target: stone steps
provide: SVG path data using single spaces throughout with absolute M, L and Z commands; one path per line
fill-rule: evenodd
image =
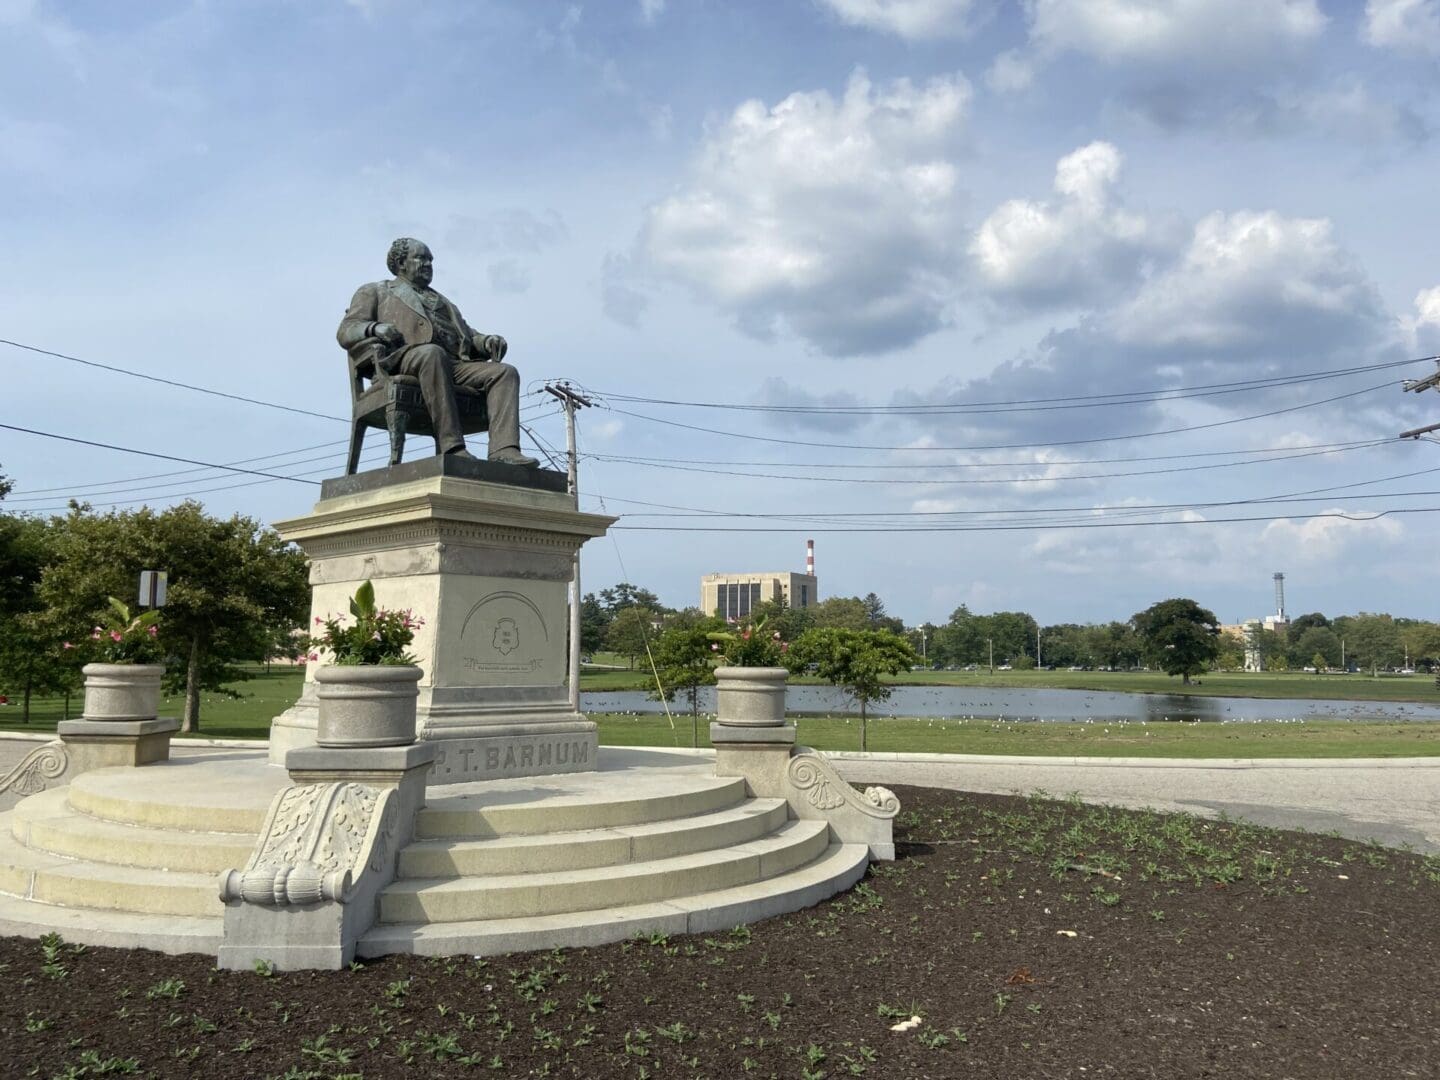
M 660 785 L 637 794 L 610 792 L 598 795 L 591 784 L 543 783 L 551 778 L 530 778 L 536 782 L 517 786 L 513 781 L 496 782 L 490 790 L 477 790 L 473 785 L 464 793 L 448 794 L 445 788 L 429 788 L 427 807 L 419 812 L 416 823 L 416 839 L 477 839 L 622 827 L 709 813 L 740 804 L 745 798 L 744 779 L 709 776 L 688 776 L 683 784 Z
M 37 938 L 49 933 L 58 933 L 68 943 L 123 948 L 144 948 L 173 955 L 192 953 L 216 955 L 223 937 L 223 921 L 219 916 L 203 918 L 142 914 L 131 912 L 98 910 L 86 907 L 62 907 L 0 894 L 0 934 Z
M 485 840 L 428 839 L 414 842 L 400 854 L 399 878 L 485 877 L 537 872 L 574 870 L 642 862 L 754 841 L 781 828 L 789 817 L 784 799 L 752 799 L 711 813 L 626 826 L 498 837 Z
M 710 933 L 809 907 L 850 887 L 864 875 L 869 859 L 866 845 L 830 843 L 813 860 L 778 877 L 656 902 L 628 904 L 606 909 L 538 916 L 428 923 L 381 923 L 359 941 L 357 953 L 364 958 L 401 953 L 423 955 L 490 955 L 562 947 L 587 947 L 624 940 L 641 933 Z
M 172 871 L 77 859 L 26 847 L 14 838 L 12 812 L 0 816 L 0 893 L 41 904 L 106 911 L 121 911 L 152 916 L 165 915 L 220 919 L 224 910 L 218 895 L 218 873 Z
M 815 821 L 787 821 L 779 830 L 748 843 L 643 862 L 560 871 L 514 874 L 480 878 L 398 879 L 380 894 L 380 922 L 446 922 L 559 914 L 661 900 L 738 886 L 780 875 L 816 859 L 829 843 L 828 825 Z
M 161 870 L 202 873 L 215 877 L 228 868 L 242 866 L 249 857 L 254 841 L 253 835 L 230 832 L 189 832 L 109 821 L 84 814 L 71 807 L 66 788 L 49 790 L 19 803 L 11 813 L 11 836 L 29 850 L 80 860 Z

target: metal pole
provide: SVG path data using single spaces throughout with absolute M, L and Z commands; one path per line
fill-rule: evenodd
M 993 650 L 993 638 L 987 638 L 987 643 L 989 651 L 989 673 L 993 675 L 994 673 Z
M 572 559 L 572 577 L 569 593 L 569 704 L 573 711 L 579 712 L 580 702 L 581 606 L 582 601 L 579 552 L 578 547 Z M 575 422 L 577 408 L 589 405 L 590 401 L 573 390 L 567 383 L 547 384 L 544 389 L 561 402 L 566 418 L 567 452 L 567 492 L 574 498 L 575 509 L 579 509 L 578 490 L 578 461 Z

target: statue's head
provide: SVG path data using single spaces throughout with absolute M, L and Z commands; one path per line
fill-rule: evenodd
M 412 238 L 399 238 L 392 243 L 387 256 L 387 266 L 391 273 L 418 286 L 425 287 L 429 285 L 433 277 L 433 257 L 427 245 L 420 241 Z

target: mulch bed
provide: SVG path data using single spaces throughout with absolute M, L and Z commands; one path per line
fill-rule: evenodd
M 1440 1076 L 1440 1018 L 1434 981 L 1440 962 L 1440 860 L 1341 840 L 1064 802 L 897 787 L 904 809 L 897 825 L 900 859 L 875 866 L 855 890 L 812 909 L 714 936 L 641 939 L 605 947 L 488 958 L 385 958 L 341 973 L 218 973 L 209 959 L 1 938 L 0 1060 L 6 1077 L 446 1077 L 455 1076 L 883 1078 L 1327 1078 Z

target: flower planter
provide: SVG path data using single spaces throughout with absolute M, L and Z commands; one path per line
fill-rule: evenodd
M 329 665 L 316 669 L 318 717 L 317 744 L 323 747 L 343 748 L 397 746 L 408 745 L 415 741 L 418 682 L 423 675 L 422 668 L 410 665 Z
M 83 719 L 97 721 L 138 721 L 155 719 L 158 713 L 162 677 L 165 671 L 164 665 L 91 663 L 82 668 L 85 678 Z
M 735 667 L 720 667 L 715 670 L 717 681 L 717 723 L 737 727 L 781 727 L 785 721 L 785 695 L 788 672 L 785 668 Z

